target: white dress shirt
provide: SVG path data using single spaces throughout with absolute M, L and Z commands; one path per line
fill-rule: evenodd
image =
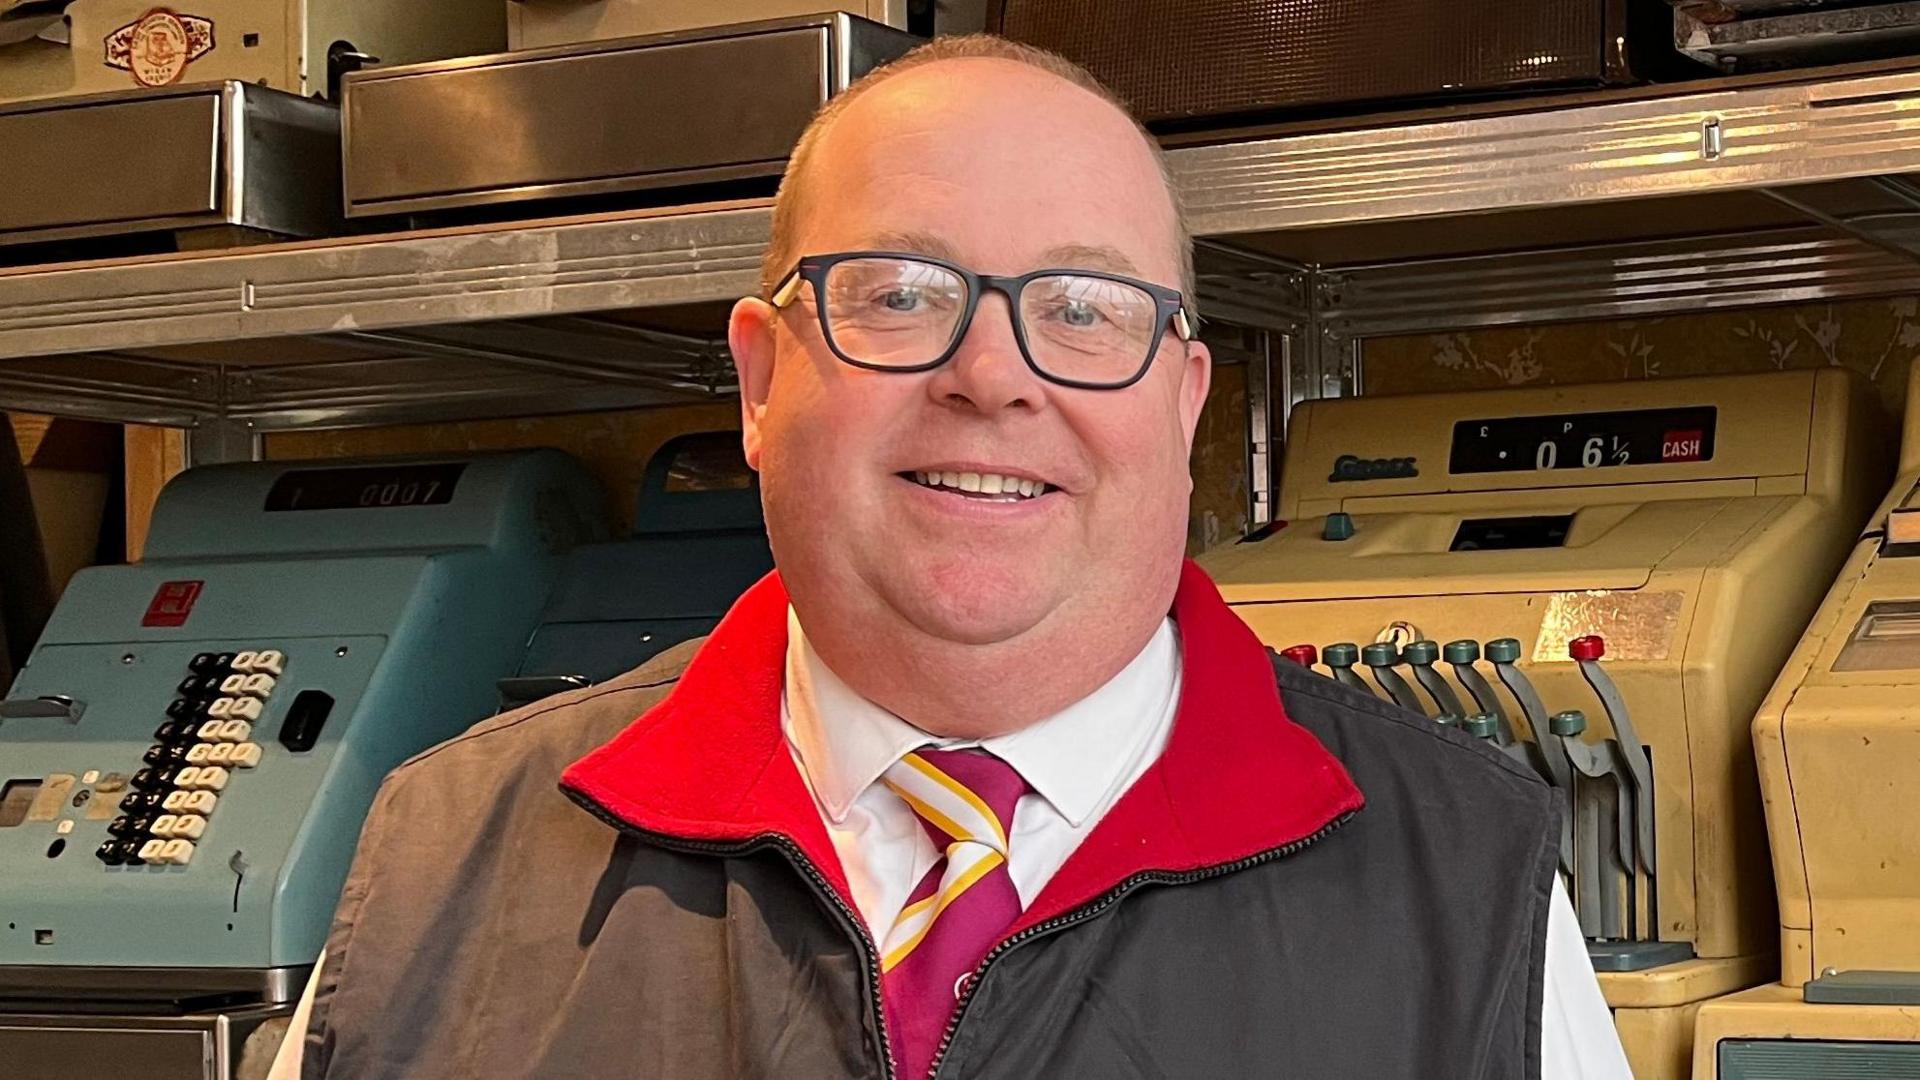
M 941 856 L 910 807 L 878 780 L 904 754 L 924 746 L 985 748 L 1014 767 L 1033 789 L 1016 806 L 1008 847 L 1008 868 L 1023 905 L 1030 903 L 1101 819 L 1165 749 L 1174 722 L 1181 677 L 1179 638 L 1172 620 L 1164 621 L 1141 654 L 1109 682 L 1062 712 L 1015 733 L 977 741 L 935 738 L 859 696 L 830 670 L 810 647 L 797 618 L 790 609 L 783 722 L 791 751 L 818 804 L 858 909 L 875 941 L 883 941 L 911 892 Z M 1542 1017 L 1542 1075 L 1549 1080 L 1631 1080 L 1631 1075 L 1562 883 L 1556 878 L 1549 912 Z

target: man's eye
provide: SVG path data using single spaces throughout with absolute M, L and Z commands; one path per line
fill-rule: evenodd
M 879 301 L 887 310 L 902 313 L 910 313 L 918 310 L 922 306 L 923 295 L 921 290 L 912 288 L 900 288 L 884 292 L 879 295 Z
M 1103 316 L 1094 306 L 1081 302 L 1069 302 L 1061 306 L 1061 317 L 1068 325 L 1080 328 L 1091 328 L 1103 320 Z

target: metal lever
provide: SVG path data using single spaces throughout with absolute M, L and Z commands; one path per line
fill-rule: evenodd
M 0 720 L 9 719 L 51 718 L 64 719 L 70 724 L 79 723 L 86 710 L 85 703 L 64 695 L 46 695 L 42 697 L 0 700 Z
M 1493 665 L 1497 676 L 1519 704 L 1535 743 L 1540 744 L 1538 765 L 1544 767 L 1544 774 L 1558 794 L 1561 814 L 1560 864 L 1562 872 L 1571 878 L 1574 872 L 1573 852 L 1574 774 L 1564 755 L 1546 745 L 1551 738 L 1549 718 L 1543 702 L 1529 680 L 1515 665 L 1522 651 L 1519 641 L 1511 637 L 1488 641 L 1484 654 Z
M 1376 680 L 1395 702 L 1412 711 L 1425 715 L 1425 709 L 1409 684 L 1393 668 L 1400 660 L 1399 650 L 1390 642 L 1377 642 L 1366 645 L 1362 650 L 1362 658 L 1372 671 Z
M 1631 878 L 1634 872 L 1633 836 L 1621 789 L 1624 782 L 1616 767 L 1616 758 L 1609 748 L 1592 745 L 1580 737 L 1588 727 L 1584 713 L 1573 709 L 1550 717 L 1549 730 L 1575 772 L 1583 778 L 1575 816 L 1578 851 L 1576 859 L 1575 904 L 1584 937 L 1618 941 L 1627 935 L 1622 916 L 1621 878 L 1615 868 Z M 1604 819 L 1610 816 L 1614 819 L 1614 829 L 1603 828 Z
M 1633 790 L 1634 813 L 1640 866 L 1651 880 L 1656 873 L 1654 799 L 1650 760 L 1643 743 L 1639 740 L 1623 698 L 1608 674 L 1598 662 L 1606 654 L 1603 638 L 1589 635 L 1569 642 L 1569 655 L 1578 665 L 1583 676 L 1599 698 L 1619 745 Z M 1650 907 L 1650 921 L 1658 925 Z
M 1369 685 L 1353 669 L 1359 658 L 1359 647 L 1350 641 L 1326 645 L 1322 658 L 1338 682 L 1350 687 L 1367 693 L 1371 696 L 1377 696 Z
M 1311 670 L 1318 661 L 1318 652 L 1314 645 L 1308 644 L 1299 644 L 1279 650 L 1279 655 L 1292 662 L 1304 668 Z
M 1468 712 L 1445 679 L 1433 666 L 1440 654 L 1439 646 L 1431 640 L 1417 640 L 1406 644 L 1401 657 L 1413 670 L 1416 680 L 1434 701 L 1441 715 L 1465 718 Z
M 1456 676 L 1479 707 L 1482 714 L 1490 716 L 1496 725 L 1494 740 L 1505 751 L 1519 746 L 1522 752 L 1509 755 L 1525 763 L 1539 776 L 1551 783 L 1556 781 L 1552 758 L 1538 741 L 1521 738 L 1510 721 L 1494 689 L 1478 670 L 1476 664 L 1482 654 L 1479 644 L 1468 638 L 1447 643 L 1443 649 L 1444 658 L 1454 669 Z

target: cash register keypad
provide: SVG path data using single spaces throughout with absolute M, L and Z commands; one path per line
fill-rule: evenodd
M 142 755 L 146 766 L 135 773 L 119 807 L 121 813 L 108 826 L 109 837 L 95 852 L 106 865 L 188 865 L 223 792 L 237 771 L 258 766 L 263 749 L 251 740 L 253 729 L 285 668 L 285 655 L 278 649 L 258 649 L 229 653 L 202 653 L 194 656 L 154 736 L 156 742 Z

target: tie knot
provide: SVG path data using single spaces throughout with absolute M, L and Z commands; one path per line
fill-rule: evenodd
M 927 749 L 910 752 L 888 769 L 882 780 L 909 804 L 927 828 L 950 842 L 969 841 L 985 844 L 1005 855 L 1014 812 L 1020 797 L 1031 789 L 1015 768 L 985 750 L 973 749 L 944 751 Z

